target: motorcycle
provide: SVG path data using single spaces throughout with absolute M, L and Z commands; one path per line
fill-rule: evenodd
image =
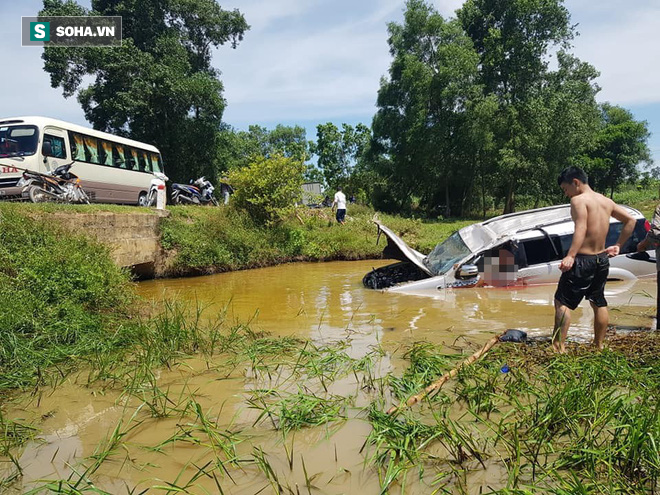
M 156 205 L 159 209 L 164 207 L 164 200 L 162 206 L 157 204 L 158 192 L 160 190 L 165 190 L 166 183 L 169 179 L 166 175 L 160 172 L 154 172 L 153 174 L 155 177 L 151 181 L 150 188 L 142 206 L 152 207 Z
M 205 205 L 210 204 L 214 206 L 219 206 L 219 203 L 213 194 L 214 186 L 202 176 L 189 185 L 181 184 L 176 183 L 172 184 L 172 196 L 171 194 L 172 203 L 176 205 L 185 204 Z
M 22 187 L 22 198 L 30 199 L 33 203 L 54 201 L 58 202 L 90 204 L 89 197 L 80 184 L 80 179 L 74 174 L 69 171 L 73 163 L 57 167 L 51 174 L 44 174 L 30 170 L 24 170 L 22 177 L 18 182 L 17 186 Z

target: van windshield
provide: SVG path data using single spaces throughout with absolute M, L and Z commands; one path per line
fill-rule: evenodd
M 443 242 L 437 245 L 433 251 L 425 258 L 425 263 L 429 270 L 436 275 L 442 275 L 451 269 L 455 263 L 460 261 L 467 256 L 471 254 L 471 252 L 460 236 L 458 232 L 456 232 Z
M 39 134 L 36 126 L 20 125 L 14 126 L 0 126 L 0 157 L 23 156 L 32 155 L 36 152 L 37 148 Z

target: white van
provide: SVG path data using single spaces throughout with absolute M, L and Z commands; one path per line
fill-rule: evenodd
M 402 262 L 372 270 L 364 276 L 363 283 L 367 288 L 384 289 L 394 292 L 413 293 L 449 288 L 483 286 L 506 287 L 556 283 L 561 275 L 558 266 L 570 247 L 575 226 L 570 215 L 570 205 L 567 204 L 503 215 L 462 228 L 437 246 L 428 256 L 411 248 L 392 231 L 377 221 L 379 232 L 386 235 L 388 243 L 383 252 L 383 258 L 398 259 Z M 629 207 L 623 207 L 637 220 L 634 232 L 621 250 L 621 254 L 611 259 L 608 280 L 629 280 L 656 275 L 655 259 L 646 253 L 636 253 L 636 246 L 645 237 L 650 225 L 639 211 Z M 622 223 L 611 217 L 606 246 L 615 244 L 622 228 Z

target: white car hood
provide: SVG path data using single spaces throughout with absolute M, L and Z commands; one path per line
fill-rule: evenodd
M 424 263 L 425 257 L 427 256 L 409 247 L 403 240 L 387 227 L 382 224 L 377 220 L 374 220 L 380 232 L 384 233 L 388 239 L 388 249 L 396 249 L 407 259 L 424 272 L 430 276 L 435 276 Z

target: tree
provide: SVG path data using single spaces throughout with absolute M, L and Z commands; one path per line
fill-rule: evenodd
M 279 124 L 272 130 L 256 125 L 250 125 L 248 131 L 238 131 L 228 126 L 224 127 L 219 134 L 218 159 L 220 170 L 225 171 L 246 166 L 252 161 L 259 157 L 271 157 L 276 155 L 291 158 L 302 163 L 309 161 L 310 153 L 309 143 L 306 139 L 306 129 L 300 126 L 286 126 Z
M 595 189 L 603 191 L 609 190 L 611 198 L 617 187 L 623 183 L 637 178 L 639 171 L 637 167 L 642 161 L 650 165 L 652 161 L 647 142 L 650 135 L 646 121 L 636 121 L 631 112 L 623 108 L 605 103 L 600 106 L 601 112 L 601 119 L 600 126 L 592 147 L 585 159 L 586 167 L 590 182 Z
M 235 48 L 249 27 L 240 11 L 223 11 L 214 0 L 92 0 L 92 11 L 87 10 L 71 0 L 44 0 L 44 7 L 39 16 L 70 15 L 122 15 L 123 42 L 120 48 L 46 48 L 43 55 L 45 71 L 50 74 L 52 87 L 62 87 L 65 98 L 76 94 L 87 119 L 95 128 L 155 144 L 162 152 L 168 175 L 174 180 L 184 180 L 201 175 L 214 176 L 216 171 L 216 146 L 223 113 L 226 103 L 222 96 L 223 88 L 218 71 L 211 66 L 212 49 L 229 42 Z M 94 80 L 87 86 L 83 86 L 90 75 Z
M 318 156 L 317 165 L 323 175 L 326 185 L 333 190 L 340 186 L 345 186 L 351 175 L 354 167 L 363 154 L 371 135 L 369 128 L 360 123 L 354 127 L 348 124 L 342 124 L 341 130 L 331 122 L 317 125 L 317 141 L 311 145 L 311 152 Z
M 494 132 L 494 159 L 500 172 L 495 178 L 499 181 L 500 192 L 505 198 L 504 213 L 514 211 L 516 189 L 534 190 L 539 188 L 537 172 L 543 163 L 544 147 L 550 124 L 550 112 L 543 106 L 544 94 L 548 78 L 549 50 L 554 47 L 568 47 L 573 35 L 569 12 L 563 5 L 563 0 L 467 0 L 457 14 L 479 57 L 479 75 L 486 96 L 492 95 L 498 100 L 499 110 L 498 127 Z
M 447 214 L 452 204 L 460 205 L 474 177 L 475 157 L 470 133 L 466 132 L 470 110 L 476 107 L 469 102 L 481 98 L 481 91 L 476 82 L 478 57 L 458 21 L 447 21 L 423 0 L 408 0 L 403 25 L 392 23 L 388 24 L 390 52 L 394 58 L 389 70 L 389 78 L 382 78 L 377 101 L 378 110 L 373 121 L 373 136 L 369 156 L 370 165 L 382 179 L 374 186 L 374 205 L 383 209 L 410 210 L 414 198 L 418 198 L 421 206 L 430 212 L 443 204 L 443 213 Z

